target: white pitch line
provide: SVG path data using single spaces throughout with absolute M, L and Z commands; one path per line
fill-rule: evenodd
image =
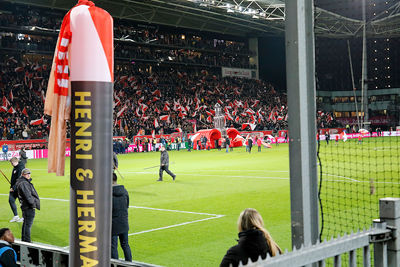
M 400 184 L 400 182 L 386 182 L 374 181 L 375 184 L 392 184 L 396 185 Z M 347 180 L 325 180 L 323 181 L 330 182 L 351 182 L 353 181 Z M 368 181 L 357 181 L 360 183 L 371 183 Z
M 186 225 L 198 222 L 200 222 L 215 219 L 216 219 L 226 216 L 224 215 L 218 215 L 218 216 L 206 218 L 205 219 L 201 219 L 193 221 L 186 222 L 178 224 L 168 226 L 157 228 L 152 229 L 138 232 L 128 234 L 128 236 L 138 235 L 141 234 L 155 231 L 167 229 L 177 227 Z
M 150 210 L 163 211 L 172 212 L 183 213 L 201 215 L 213 216 L 214 217 L 210 217 L 193 221 L 186 222 L 169 226 L 152 229 L 134 233 L 128 234 L 128 236 L 137 235 L 150 232 L 166 229 L 182 226 L 189 224 L 220 218 L 226 216 L 224 215 L 213 214 L 207 213 L 193 212 L 187 211 L 183 211 L 167 209 L 153 208 L 149 207 L 133 206 L 129 206 L 129 208 L 147 209 Z M 45 198 L 39 198 L 45 200 L 49 200 L 65 202 L 69 202 L 70 201 L 65 199 Z M 0 194 L 0 195 L 4 196 L 8 196 L 8 194 Z
M 361 181 L 351 178 L 345 176 L 337 175 L 323 173 L 323 175 L 331 176 L 335 177 L 344 178 L 348 180 L 350 180 L 356 182 L 361 182 Z
M 175 210 L 167 209 L 163 209 L 147 207 L 135 206 L 129 206 L 129 208 L 147 209 L 150 210 L 164 211 L 171 212 L 182 213 L 195 214 L 199 215 L 216 216 L 225 216 L 223 215 L 216 214 L 204 213 L 197 212 L 185 211 Z
M 218 170 L 213 170 L 205 169 L 203 170 L 184 171 L 178 172 L 181 173 L 190 173 L 205 172 L 211 171 L 214 172 L 231 172 L 229 171 L 238 172 L 262 172 L 269 173 L 267 172 L 278 173 L 289 173 L 289 170 L 230 170 L 232 169 L 226 170 L 222 169 Z M 119 171 L 122 173 L 127 173 L 146 174 L 154 174 L 154 172 L 148 171 Z M 30 169 L 32 170 L 43 171 L 47 171 L 47 169 Z M 242 176 L 245 177 L 252 177 L 250 176 Z
M 46 198 L 40 197 L 41 201 L 42 199 L 45 200 L 49 200 L 58 201 L 65 202 L 69 202 L 69 200 L 65 199 L 48 198 Z M 10 194 L 0 194 L 0 195 L 4 196 L 8 196 Z
M 260 176 L 246 176 L 232 175 L 228 175 L 220 174 L 222 175 L 208 174 L 199 174 L 183 173 L 177 172 L 177 175 L 192 176 L 214 177 L 223 177 L 242 178 L 263 179 L 272 179 L 285 180 L 289 180 L 289 178 L 287 177 L 278 177 Z M 124 172 L 124 173 L 143 174 L 154 174 L 154 172 L 145 172 L 139 171 L 141 172 Z
M 236 170 L 226 169 L 228 170 L 222 169 L 218 170 L 202 169 L 204 170 L 187 171 L 182 172 L 185 173 L 195 173 L 199 171 L 207 172 L 208 171 L 215 171 L 228 172 L 232 171 L 243 172 L 270 172 L 285 173 L 289 173 L 289 170 Z
M 163 211 L 170 212 L 183 213 L 200 215 L 213 216 L 224 216 L 226 215 L 215 214 L 205 213 L 188 211 L 184 211 L 168 209 L 154 208 L 150 207 L 134 206 L 129 206 L 129 208 L 146 209 L 150 210 Z M 42 198 L 42 197 L 39 199 L 56 201 L 65 202 L 69 202 L 69 200 L 65 199 L 47 198 Z M 0 194 L 0 195 L 4 196 L 8 196 L 8 194 Z

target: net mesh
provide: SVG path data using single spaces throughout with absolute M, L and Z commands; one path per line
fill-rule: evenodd
M 321 222 L 320 239 L 322 240 L 371 227 L 373 219 L 379 218 L 379 199 L 386 197 L 400 197 L 400 131 L 396 131 L 396 125 L 399 125 L 399 117 L 400 97 L 399 92 L 391 88 L 400 88 L 400 80 L 397 66 L 400 62 L 399 53 L 399 37 L 387 36 L 367 36 L 366 46 L 367 56 L 367 79 L 363 81 L 368 89 L 368 101 L 365 111 L 361 106 L 362 98 L 361 94 L 363 42 L 361 32 L 351 37 L 334 33 L 323 35 L 319 29 L 315 29 L 315 59 L 317 98 L 317 124 L 320 139 L 318 143 L 320 215 Z M 355 20 L 362 20 L 362 1 L 340 0 L 336 1 L 314 0 L 316 6 Z M 366 18 L 368 23 L 396 3 L 392 1 L 366 1 Z M 315 15 L 315 25 L 322 26 L 318 21 L 321 16 Z M 368 112 L 369 118 L 363 122 L 363 115 Z M 332 129 L 326 135 L 327 128 Z M 345 130 L 345 135 L 339 134 Z

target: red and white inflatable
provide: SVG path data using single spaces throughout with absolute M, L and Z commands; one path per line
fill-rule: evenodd
M 204 129 L 206 130 L 201 130 L 199 131 L 191 137 L 191 140 L 193 145 L 193 149 L 197 149 L 197 141 L 200 140 L 201 137 L 204 136 L 207 138 L 207 142 L 206 146 L 208 146 L 211 148 L 209 149 L 215 148 L 215 140 L 217 140 L 221 138 L 221 133 L 219 130 L 215 129 Z

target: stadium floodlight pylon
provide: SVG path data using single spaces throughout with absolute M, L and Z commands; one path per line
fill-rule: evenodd
M 60 152 L 52 154 L 54 159 L 49 160 L 49 170 L 61 175 L 64 173 L 64 165 L 59 163 L 64 160 L 65 154 L 63 147 L 63 141 L 65 147 L 65 120 L 71 117 L 70 216 L 70 266 L 110 266 L 111 222 L 111 211 L 112 143 L 113 59 L 113 19 L 106 11 L 95 6 L 93 2 L 85 0 L 79 0 L 78 4 L 69 11 L 64 18 L 58 40 L 51 74 L 46 102 L 52 116 L 52 126 L 50 135 L 52 152 Z

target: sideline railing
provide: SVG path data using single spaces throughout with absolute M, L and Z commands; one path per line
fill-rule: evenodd
M 295 249 L 291 252 L 285 252 L 284 254 L 273 257 L 268 257 L 264 260 L 260 258 L 257 262 L 250 262 L 246 265 L 238 265 L 248 267 L 252 266 L 281 267 L 313 266 L 326 266 L 328 262 L 330 266 L 342 266 L 342 260 L 344 266 L 354 267 L 359 266 L 370 267 L 368 266 L 383 267 L 396 267 L 400 266 L 400 231 L 396 230 L 400 228 L 400 198 L 384 198 L 379 200 L 380 212 L 380 219 L 374 220 L 372 228 L 361 232 L 354 233 L 312 245 L 308 245 L 299 249 Z M 362 257 L 362 263 L 357 261 L 357 252 L 361 251 Z M 373 245 L 373 262 L 371 262 L 371 245 Z
M 20 241 L 16 241 L 13 243 L 13 247 L 17 253 L 17 259 L 21 267 L 69 267 L 69 250 L 64 248 L 59 247 L 46 244 L 38 243 L 29 243 Z M 160 267 L 159 265 L 155 265 L 137 261 L 128 262 L 126 261 L 111 259 L 111 267 L 128 267 L 126 266 L 135 267 Z

